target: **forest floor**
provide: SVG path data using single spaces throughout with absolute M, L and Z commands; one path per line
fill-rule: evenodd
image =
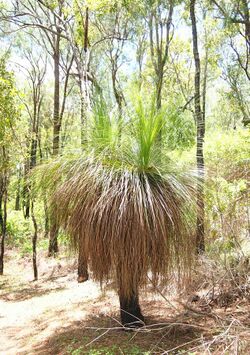
M 28 354 L 44 354 L 48 355 L 65 354 L 77 355 L 81 354 L 98 355 L 126 354 L 130 355 L 153 354 L 250 354 L 250 315 L 249 301 L 244 298 L 212 307 L 202 303 L 202 296 L 188 297 L 178 298 L 170 297 L 166 294 L 153 295 L 150 290 L 141 298 L 141 306 L 144 313 L 147 326 L 137 331 L 128 332 L 120 329 L 119 316 L 118 297 L 108 286 L 102 291 L 98 284 L 90 280 L 79 285 L 76 280 L 76 263 L 73 257 L 46 258 L 44 254 L 39 255 L 39 281 L 32 281 L 32 261 L 30 257 L 20 257 L 17 251 L 13 250 L 6 253 L 5 275 L 0 278 L 0 354 L 5 355 Z

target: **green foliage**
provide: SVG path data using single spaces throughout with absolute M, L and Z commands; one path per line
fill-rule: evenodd
M 85 149 L 94 151 L 94 154 L 98 155 L 102 154 L 107 155 L 113 154 L 114 155 L 118 147 L 119 135 L 121 128 L 121 123 L 116 117 L 111 115 L 105 102 L 103 98 L 97 95 L 93 108 L 93 112 L 90 118 L 87 135 L 88 138 Z
M 248 232 L 248 224 L 247 207 L 249 204 L 248 187 L 250 160 L 249 162 L 250 141 L 249 130 L 241 130 L 237 131 L 222 133 L 208 137 L 205 149 L 205 153 L 208 171 L 207 176 L 206 199 L 207 230 L 212 242 L 211 246 L 220 250 L 230 250 L 234 248 L 237 243 L 241 243 L 245 238 Z
M 191 147 L 195 144 L 195 125 L 193 117 L 186 112 L 180 112 L 175 108 L 168 111 L 167 110 L 165 120 L 166 120 L 165 127 L 165 136 L 167 149 L 171 151 L 178 150 L 182 151 Z
M 155 107 L 155 103 L 153 99 L 149 104 L 143 102 L 141 97 L 138 97 L 134 105 L 134 114 L 130 122 L 131 126 L 131 134 L 132 138 L 129 147 L 131 151 L 130 155 L 134 157 L 135 162 L 133 163 L 141 170 L 156 168 L 155 169 L 159 168 L 161 157 L 161 146 L 160 137 L 164 124 L 163 115 L 164 115 L 163 111 L 157 111 Z
M 0 147 L 4 145 L 8 145 L 12 137 L 11 130 L 12 125 L 14 124 L 14 120 L 17 115 L 16 103 L 16 89 L 15 89 L 13 73 L 7 71 L 6 66 L 6 56 L 0 58 Z
M 24 219 L 21 211 L 15 211 L 11 210 L 13 211 L 9 211 L 8 217 L 7 228 L 8 237 L 7 241 L 9 246 L 13 247 L 17 247 L 20 248 L 20 251 L 22 255 L 29 254 L 32 252 L 31 237 L 32 229 L 32 223 L 30 219 Z
M 23 255 L 32 254 L 32 245 L 31 240 L 33 233 L 33 224 L 31 218 L 25 219 L 22 211 L 14 211 L 12 204 L 9 207 L 8 213 L 7 228 L 7 236 L 8 234 L 7 242 L 9 247 L 19 248 L 21 254 Z M 48 239 L 43 239 L 43 229 L 44 217 L 43 208 L 42 204 L 37 202 L 35 209 L 36 218 L 38 226 L 38 233 L 42 237 L 38 239 L 38 249 L 43 250 L 47 250 L 48 246 Z M 60 233 L 59 238 L 60 242 L 62 245 L 67 243 L 67 238 L 64 234 Z
M 224 177 L 229 180 L 233 180 L 239 177 L 239 173 L 243 176 L 247 173 L 248 169 L 249 158 L 250 144 L 250 133 L 249 129 L 237 129 L 239 130 L 226 131 L 228 132 L 217 131 L 217 133 L 212 133 L 206 137 L 205 150 L 205 155 L 207 163 L 208 168 L 212 170 L 217 170 L 220 174 L 220 176 Z

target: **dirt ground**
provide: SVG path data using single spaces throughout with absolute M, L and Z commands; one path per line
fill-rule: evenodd
M 192 303 L 190 307 L 186 307 L 176 300 L 164 295 L 153 295 L 150 291 L 141 298 L 141 305 L 144 312 L 147 326 L 136 332 L 128 332 L 121 330 L 117 295 L 108 286 L 102 291 L 98 284 L 90 280 L 79 285 L 76 280 L 76 263 L 73 257 L 63 257 L 48 259 L 43 255 L 39 255 L 39 281 L 32 282 L 32 263 L 30 258 L 21 258 L 16 251 L 9 251 L 6 256 L 5 275 L 0 278 L 0 354 L 5 355 L 28 354 L 69 354 L 76 355 L 81 354 L 98 355 L 127 354 L 131 355 L 150 354 L 250 354 L 250 336 L 249 303 L 234 304 L 226 309 L 220 308 L 208 312 Z

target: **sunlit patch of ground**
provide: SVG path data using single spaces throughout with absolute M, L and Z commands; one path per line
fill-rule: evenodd
M 193 304 L 188 308 L 170 298 L 171 304 L 159 295 L 154 297 L 150 292 L 142 298 L 141 303 L 146 319 L 147 326 L 139 331 L 135 332 L 126 332 L 122 330 L 119 321 L 119 311 L 117 295 L 108 288 L 104 294 L 100 289 L 99 285 L 90 280 L 82 284 L 78 284 L 76 280 L 76 264 L 73 258 L 48 259 L 43 255 L 39 256 L 40 263 L 39 267 L 40 279 L 36 282 L 32 282 L 32 267 L 31 260 L 18 257 L 16 251 L 8 252 L 6 263 L 5 276 L 0 278 L 0 353 L 4 355 L 13 354 L 70 354 L 74 355 L 83 354 L 97 355 L 126 354 L 132 355 L 141 354 L 207 354 L 211 353 L 218 354 L 247 354 L 250 338 L 249 305 L 245 302 L 232 304 L 228 309 L 220 308 L 213 310 Z

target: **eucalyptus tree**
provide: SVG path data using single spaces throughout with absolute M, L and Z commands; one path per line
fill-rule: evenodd
M 249 88 L 250 78 L 250 6 L 249 1 L 245 0 L 222 1 L 210 0 L 210 3 L 215 12 L 214 16 L 222 21 L 225 32 L 225 43 L 227 54 L 224 53 L 224 59 L 223 62 L 227 63 L 223 65 L 223 77 L 229 85 L 236 104 L 238 107 L 243 117 L 242 123 L 246 126 L 250 123 L 248 100 L 247 92 Z M 239 80 L 237 84 L 235 78 L 236 72 Z M 249 86 L 247 91 L 245 89 L 246 86 Z M 245 76 L 245 82 L 244 84 L 243 76 Z
M 156 95 L 156 100 L 157 108 L 160 109 L 162 102 L 162 91 L 164 76 L 164 70 L 169 58 L 169 52 L 170 44 L 173 38 L 173 15 L 175 6 L 177 2 L 176 0 L 166 0 L 160 1 L 150 0 L 146 2 L 146 21 L 148 25 L 149 30 L 150 52 L 155 75 Z
M 111 79 L 114 97 L 119 111 L 119 114 L 122 115 L 122 109 L 125 104 L 125 99 L 121 85 L 119 81 L 119 74 L 118 76 L 119 69 L 122 65 L 125 57 L 125 47 L 126 43 L 131 38 L 133 27 L 131 16 L 126 6 L 118 3 L 114 5 L 110 8 L 109 12 L 102 15 L 97 13 L 95 17 L 95 25 L 99 32 L 101 37 L 106 38 L 104 45 L 104 52 L 108 60 L 108 67 L 110 67 L 111 75 Z
M 70 49 L 73 54 L 72 59 L 73 60 L 72 67 L 70 74 L 72 76 L 76 79 L 77 84 L 79 88 L 80 98 L 80 108 L 81 130 L 81 140 L 82 145 L 86 139 L 83 134 L 83 128 L 86 123 L 87 113 L 90 109 L 91 94 L 93 90 L 93 88 L 100 92 L 101 88 L 97 81 L 94 70 L 91 70 L 91 54 L 95 46 L 104 39 L 99 39 L 96 43 L 95 35 L 90 38 L 89 33 L 93 28 L 91 20 L 91 9 L 83 0 L 75 0 L 73 4 L 70 2 L 64 1 L 64 11 L 68 13 L 68 20 L 61 16 L 61 27 Z M 51 9 L 52 13 L 55 10 Z
M 89 39 L 89 8 L 79 0 L 80 1 L 75 1 L 75 7 L 73 8 L 73 12 L 72 21 L 67 22 L 63 22 L 64 28 L 67 34 L 70 47 L 71 47 L 74 54 L 74 59 L 76 66 L 76 74 L 75 74 L 80 93 L 80 108 L 81 130 L 81 141 L 82 145 L 86 138 L 83 133 L 84 131 L 83 127 L 86 123 L 87 110 L 89 110 L 90 102 L 90 84 L 89 86 L 90 76 L 89 70 L 90 64 L 90 53 L 89 48 L 90 44 Z M 70 8 L 70 4 L 67 6 Z
M 67 21 L 68 19 L 66 12 L 64 12 L 65 0 L 49 1 L 43 1 L 41 0 L 34 2 L 30 0 L 21 0 L 17 2 L 13 0 L 11 3 L 13 8 L 1 12 L 1 19 L 6 22 L 10 23 L 12 26 L 10 31 L 21 30 L 25 30 L 28 28 L 36 29 L 30 34 L 46 50 L 53 60 L 54 74 L 54 89 L 53 112 L 53 130 L 52 153 L 55 156 L 59 154 L 60 144 L 60 139 L 62 120 L 64 110 L 66 94 L 65 85 L 63 91 L 63 99 L 60 100 L 61 92 L 60 94 L 61 62 L 61 49 L 63 40 L 67 39 L 67 36 L 63 33 L 62 20 Z M 58 251 L 58 247 L 57 238 L 58 230 L 57 226 L 52 223 L 51 224 L 49 250 L 49 255 L 52 255 Z M 65 78 L 65 84 L 67 86 L 69 71 Z M 67 65 L 67 67 L 72 65 L 72 56 Z
M 229 35 L 231 47 L 235 55 L 237 61 L 240 67 L 243 71 L 249 81 L 250 81 L 250 20 L 250 5 L 248 0 L 234 0 L 229 2 L 224 0 L 220 1 L 214 0 L 210 0 L 217 10 L 220 18 L 222 18 L 227 29 L 229 29 L 228 35 Z M 244 41 L 244 49 L 239 45 L 242 38 Z M 236 38 L 234 41 L 234 38 L 236 34 Z
M 26 169 L 24 179 L 25 179 L 24 190 L 24 197 L 25 219 L 31 216 L 34 228 L 34 231 L 32 239 L 33 261 L 34 279 L 37 280 L 38 276 L 36 251 L 37 247 L 37 241 L 38 231 L 36 218 L 34 210 L 35 199 L 32 193 L 32 186 L 29 177 L 31 170 L 37 165 L 38 151 L 38 144 L 41 127 L 41 121 L 42 117 L 41 112 L 44 95 L 43 88 L 47 67 L 47 58 L 43 59 L 43 53 L 34 54 L 31 48 L 25 48 L 24 56 L 29 64 L 28 67 L 21 66 L 25 72 L 27 80 L 29 86 L 29 90 L 25 97 L 22 100 L 28 114 L 29 128 L 29 136 L 27 144 L 29 152 L 28 152 L 25 165 Z
M 233 105 L 232 113 L 238 112 L 237 117 L 233 116 L 233 121 L 231 122 L 232 126 L 235 130 L 237 126 L 242 125 L 247 126 L 250 122 L 250 99 L 248 94 L 249 90 L 249 83 L 243 74 L 242 70 L 238 64 L 234 62 L 226 63 L 223 67 L 222 77 L 228 85 L 229 87 L 224 93 L 224 97 L 227 101 L 229 105 Z
M 192 59 L 191 46 L 189 41 L 182 39 L 176 35 L 174 40 L 173 38 L 170 56 L 170 64 L 167 73 L 169 78 L 173 79 L 174 77 L 174 82 L 177 89 L 176 92 L 180 102 L 181 100 L 183 103 L 181 108 L 183 111 L 189 110 L 193 115 L 193 106 L 192 104 L 194 99 L 193 90 L 194 84 L 193 86 L 192 67 L 193 61 Z M 169 90 L 169 86 L 167 89 Z
M 199 50 L 198 46 L 198 42 L 197 23 L 195 10 L 196 0 L 190 0 L 190 15 L 192 26 L 193 52 L 194 59 L 195 65 L 195 76 L 194 80 L 195 96 L 194 100 L 195 110 L 195 117 L 197 129 L 196 157 L 197 161 L 197 166 L 200 182 L 197 186 L 197 204 L 199 211 L 197 215 L 197 226 L 196 245 L 198 253 L 203 253 L 205 250 L 205 238 L 204 219 L 205 215 L 204 200 L 204 154 L 203 150 L 205 131 L 205 117 L 202 112 L 201 103 L 201 71 Z
M 38 54 L 38 56 L 32 53 L 31 48 L 26 48 L 24 52 L 24 58 L 29 65 L 26 67 L 19 64 L 24 72 L 23 74 L 28 84 L 28 92 L 25 92 L 25 95 L 21 98 L 22 102 L 25 107 L 26 112 L 28 116 L 29 136 L 27 144 L 28 150 L 29 150 L 28 159 L 26 163 L 26 179 L 29 174 L 29 172 L 32 168 L 36 166 L 37 156 L 38 142 L 39 132 L 41 124 L 41 110 L 43 98 L 42 86 L 45 78 L 47 62 L 43 60 L 43 54 Z M 24 198 L 23 204 L 24 210 L 24 215 L 27 219 L 30 215 L 30 187 L 28 181 L 25 185 L 23 196 Z
M 8 191 L 9 178 L 10 174 L 11 152 L 14 146 L 13 130 L 18 113 L 16 102 L 16 91 L 13 74 L 6 69 L 6 58 L 4 55 L 0 60 L 0 275 L 3 275 L 4 265 L 4 259 L 5 241 L 7 230 L 7 213 Z
M 40 40 L 44 45 L 44 49 L 46 49 L 53 58 L 54 70 L 54 107 L 53 128 L 54 132 L 53 137 L 53 153 L 54 155 L 58 154 L 59 147 L 60 125 L 60 49 L 60 43 L 63 36 L 60 24 L 60 15 L 62 15 L 63 7 L 63 1 L 60 0 L 56 3 L 52 1 L 43 3 L 42 1 L 33 2 L 29 0 L 22 0 L 17 2 L 13 1 L 11 10 L 7 11 L 2 14 L 2 20 L 7 21 L 13 25 L 12 29 L 13 31 L 17 29 L 22 30 L 29 28 L 38 29 L 42 35 L 37 40 L 39 44 Z M 57 17 L 50 9 L 56 9 L 58 13 Z M 31 35 L 36 38 L 36 33 L 33 32 Z

